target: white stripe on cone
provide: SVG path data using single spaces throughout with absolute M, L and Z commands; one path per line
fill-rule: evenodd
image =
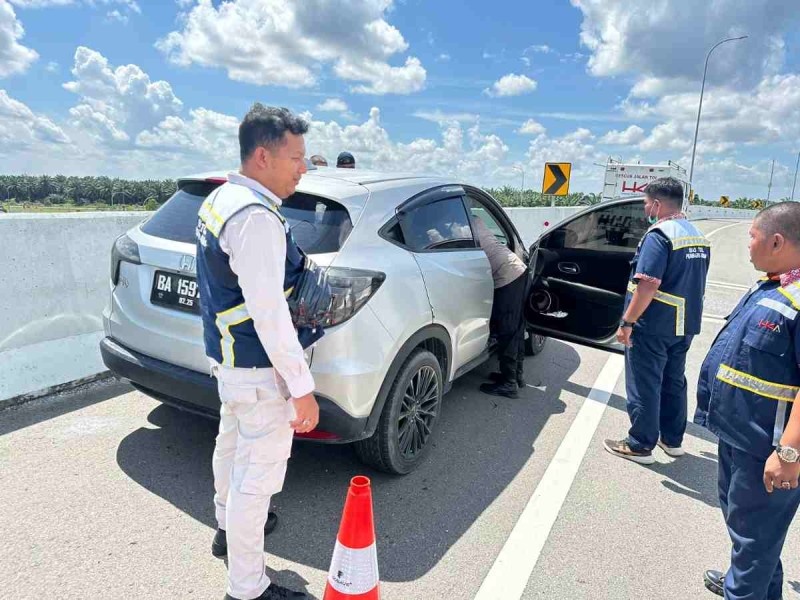
M 351 549 L 341 544 L 337 538 L 328 576 L 328 581 L 332 588 L 343 594 L 350 595 L 364 594 L 374 589 L 378 584 L 379 579 L 377 553 L 375 543 L 364 549 Z

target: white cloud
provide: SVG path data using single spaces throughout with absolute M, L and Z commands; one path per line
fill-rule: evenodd
M 168 117 L 154 128 L 140 133 L 136 139 L 137 146 L 142 147 L 184 153 L 191 157 L 200 157 L 208 164 L 234 164 L 238 159 L 238 133 L 239 119 L 204 108 L 190 110 L 190 120 L 185 120 L 176 116 Z
M 165 117 L 181 112 L 182 102 L 175 96 L 169 83 L 165 81 L 153 81 L 139 66 L 131 64 L 112 68 L 105 57 L 96 51 L 80 46 L 76 51 L 72 70 L 75 80 L 62 86 L 81 97 L 79 106 L 70 111 L 74 124 L 86 126 L 93 134 L 111 142 L 118 142 L 134 138 L 137 133 L 158 123 Z
M 353 93 L 378 95 L 393 94 L 407 95 L 422 90 L 425 84 L 426 76 L 426 71 L 417 57 L 409 57 L 403 67 L 393 67 L 384 62 L 367 60 L 359 62 L 350 62 L 344 59 L 337 61 L 333 71 L 341 78 L 346 80 L 365 81 L 371 82 L 367 85 L 360 85 L 349 88 Z
M 451 59 L 451 55 L 446 53 L 442 53 L 438 56 L 437 60 L 440 62 L 449 62 Z
M 54 61 L 51 61 L 46 65 L 45 70 L 50 73 L 55 73 L 59 71 L 60 67 L 59 63 Z
M 259 85 L 279 85 L 291 88 L 315 86 L 325 65 L 332 65 L 337 77 L 360 83 L 352 88 L 355 93 L 382 94 L 409 94 L 424 88 L 426 72 L 417 58 L 409 55 L 402 66 L 391 66 L 387 60 L 409 47 L 399 30 L 385 20 L 394 0 L 343 0 L 335 3 L 328 0 L 305 0 L 301 2 L 286 0 L 232 0 L 215 7 L 210 0 L 201 0 L 182 19 L 182 29 L 170 33 L 155 44 L 172 63 L 182 66 L 195 64 L 226 69 L 231 79 Z
M 662 0 L 643 0 L 633 3 L 628 0 L 570 0 L 582 13 L 581 42 L 592 52 L 588 64 L 591 74 L 598 76 L 611 76 L 631 74 L 640 77 L 699 80 L 702 75 L 703 62 L 708 51 L 715 43 L 725 38 L 749 35 L 749 39 L 726 44 L 715 51 L 709 67 L 709 83 L 726 83 L 749 87 L 764 76 L 776 73 L 783 64 L 785 52 L 784 33 L 794 29 L 800 21 L 800 14 L 795 3 L 782 0 L 717 0 L 713 2 L 666 2 Z
M 478 114 L 464 112 L 458 113 L 447 113 L 438 109 L 430 111 L 422 110 L 413 112 L 413 116 L 424 120 L 436 123 L 441 125 L 454 122 L 466 122 L 473 123 L 479 120 Z
M 707 90 L 704 98 L 698 145 L 704 144 L 706 149 L 721 152 L 735 145 L 772 144 L 796 140 L 800 135 L 800 74 L 787 74 L 767 77 L 753 90 L 718 88 Z M 697 92 L 664 95 L 655 102 L 627 100 L 621 107 L 631 119 L 641 116 L 663 120 L 643 143 L 643 148 L 650 148 L 665 144 L 677 150 L 684 143 L 683 149 L 687 149 L 693 137 L 698 100 Z
M 24 36 L 24 30 L 21 24 L 17 19 L 15 12 L 12 6 L 3 0 L 0 0 L 0 78 L 7 77 L 14 74 L 25 72 L 32 63 L 39 58 L 37 52 L 20 44 L 19 40 Z
M 550 54 L 556 52 L 552 48 L 547 45 L 532 45 L 525 49 L 524 53 L 530 52 L 546 54 Z
M 530 135 L 534 136 L 542 134 L 546 132 L 546 128 L 542 125 L 533 119 L 529 119 L 519 128 L 518 133 L 526 135 Z
M 69 111 L 72 118 L 72 123 L 77 127 L 81 128 L 90 135 L 99 141 L 118 142 L 126 142 L 130 139 L 127 133 L 120 129 L 117 124 L 111 118 L 99 111 L 95 110 L 88 104 L 82 104 L 72 108 Z
M 346 102 L 338 98 L 329 98 L 317 106 L 317 110 L 324 112 L 344 112 L 348 110 L 348 106 Z
M 488 88 L 483 91 L 488 95 L 494 97 L 501 97 L 516 96 L 532 92 L 536 89 L 538 85 L 536 81 L 524 75 L 514 74 L 507 74 L 493 84 L 492 88 Z
M 129 20 L 128 16 L 123 14 L 118 10 L 114 10 L 108 12 L 106 16 L 108 20 L 114 22 L 114 21 L 119 22 L 123 24 L 127 24 Z
M 636 125 L 631 125 L 626 129 L 621 131 L 617 130 L 612 130 L 606 133 L 598 142 L 602 144 L 615 145 L 621 145 L 625 146 L 638 144 L 640 142 L 645 138 L 645 131 L 640 127 Z
M 5 90 L 0 90 L 0 154 L 8 154 L 24 148 L 33 147 L 43 149 L 42 144 L 67 144 L 71 141 L 61 128 L 48 118 L 35 113 L 27 106 L 21 102 L 10 97 Z

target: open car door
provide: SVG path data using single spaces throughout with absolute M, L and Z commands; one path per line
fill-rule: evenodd
M 530 250 L 530 258 L 534 279 L 526 305 L 525 314 L 529 329 L 542 335 L 621 353 L 625 348 L 616 341 L 615 335 L 623 312 L 626 290 L 633 258 L 638 245 L 647 228 L 641 198 L 625 198 L 592 206 L 569 218 L 543 234 Z

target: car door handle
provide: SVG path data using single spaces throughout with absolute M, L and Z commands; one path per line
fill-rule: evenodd
M 575 275 L 580 273 L 580 269 L 578 265 L 574 263 L 568 263 L 562 262 L 558 264 L 558 268 L 561 272 L 566 274 Z

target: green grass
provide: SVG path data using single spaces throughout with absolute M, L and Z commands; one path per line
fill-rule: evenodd
M 60 213 L 83 212 L 103 212 L 142 211 L 146 210 L 140 205 L 123 205 L 117 204 L 112 207 L 107 204 L 95 204 L 78 206 L 69 204 L 47 206 L 37 203 L 0 202 L 0 206 L 5 213 Z

